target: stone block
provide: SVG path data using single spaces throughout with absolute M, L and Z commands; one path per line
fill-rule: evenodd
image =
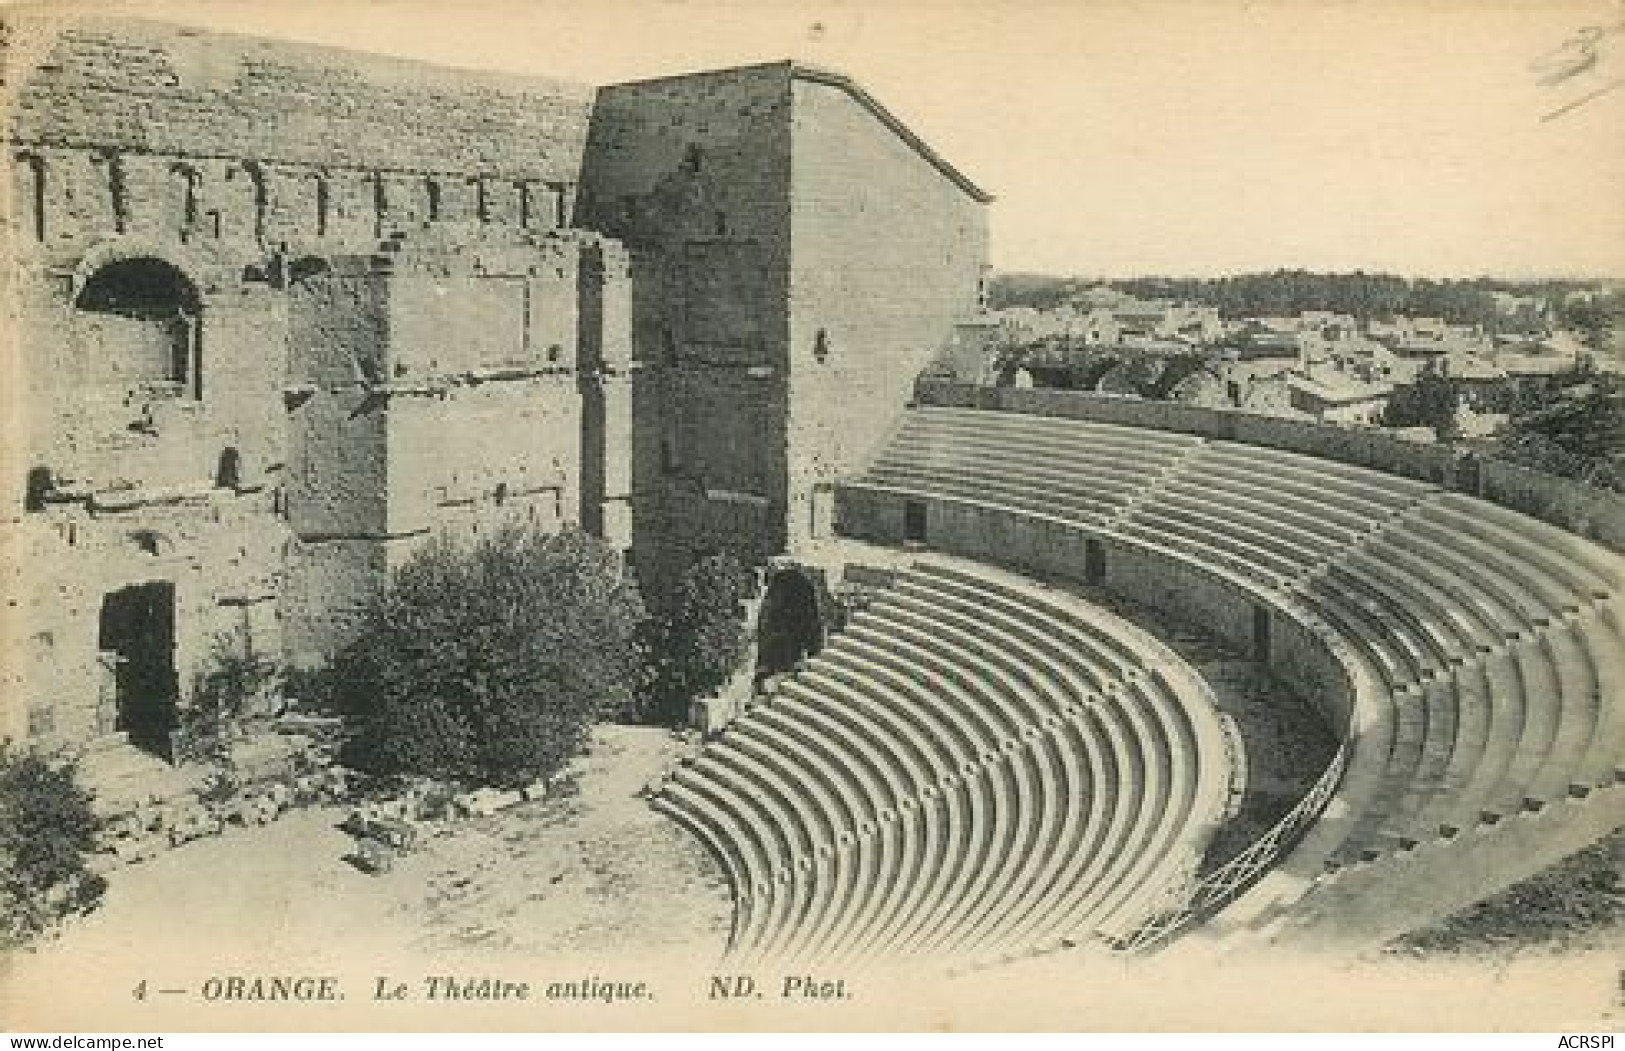
M 719 732 L 730 722 L 734 715 L 734 707 L 727 698 L 711 697 L 693 699 L 690 705 L 690 725 L 704 734 L 709 735 Z

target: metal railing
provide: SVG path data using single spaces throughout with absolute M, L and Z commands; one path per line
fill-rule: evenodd
M 1316 822 L 1340 784 L 1349 759 L 1351 743 L 1345 741 L 1316 782 L 1300 801 L 1267 832 L 1235 857 L 1188 889 L 1182 906 L 1153 917 L 1131 934 L 1117 942 L 1115 947 L 1122 952 L 1143 952 L 1166 944 L 1182 933 L 1211 917 L 1237 899 L 1299 841 L 1310 826 Z

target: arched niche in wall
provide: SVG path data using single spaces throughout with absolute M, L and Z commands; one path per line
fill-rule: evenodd
M 757 623 L 757 655 L 756 678 L 760 679 L 789 670 L 802 660 L 818 653 L 824 645 L 824 628 L 816 583 L 809 574 L 799 567 L 787 566 L 772 571 L 768 580 Z
M 226 447 L 220 454 L 217 460 L 214 483 L 219 488 L 239 489 L 242 484 L 242 459 L 237 447 Z
M 126 388 L 148 394 L 202 397 L 201 350 L 203 304 L 196 284 L 174 264 L 155 256 L 128 256 L 111 259 L 92 271 L 79 283 L 73 302 L 77 336 L 89 352 L 88 363 L 98 386 Z

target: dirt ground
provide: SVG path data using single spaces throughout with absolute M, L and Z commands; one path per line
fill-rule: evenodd
M 264 827 L 232 830 L 115 871 L 100 909 L 73 922 L 58 937 L 5 963 L 4 983 L 14 990 L 59 988 L 92 975 L 103 996 L 126 1000 L 140 982 L 188 989 L 191 998 L 208 975 L 224 973 L 367 973 L 386 970 L 411 978 L 473 967 L 504 974 L 544 962 L 570 978 L 569 962 L 664 957 L 707 970 L 722 952 L 732 914 L 722 871 L 693 838 L 649 807 L 638 791 L 685 746 L 663 729 L 605 726 L 579 764 L 578 791 L 515 806 L 494 816 L 441 825 L 387 873 L 368 876 L 346 861 L 352 840 L 337 827 L 348 811 L 333 806 L 293 812 Z
M 1133 966 L 1095 954 L 1064 954 L 936 985 L 916 970 L 894 978 L 851 976 L 851 999 L 814 1001 L 777 995 L 782 974 L 755 970 L 767 998 L 735 1003 L 711 1000 L 709 989 L 731 913 L 724 882 L 712 859 L 678 828 L 649 809 L 637 791 L 684 746 L 659 730 L 607 728 L 581 765 L 580 791 L 447 827 L 381 877 L 364 875 L 344 860 L 351 842 L 336 826 L 345 812 L 334 807 L 293 813 L 268 826 L 203 840 L 115 873 L 103 907 L 33 953 L 0 963 L 0 1030 L 51 1031 L 518 1030 L 685 1028 L 1079 1028 L 1523 1028 L 1616 1021 L 1618 953 L 1519 954 L 1491 968 L 1446 952 L 1339 963 L 1325 960 L 1233 960 L 1217 971 L 1209 960 L 1172 954 Z M 334 975 L 347 1000 L 339 1003 L 211 1002 L 201 995 L 205 982 L 229 976 Z M 531 982 L 534 995 L 524 1002 L 432 1002 L 423 996 L 424 981 L 436 975 Z M 655 994 L 641 1001 L 553 998 L 555 984 L 646 981 Z M 383 977 L 410 987 L 411 999 L 395 1004 L 378 1000 L 374 988 Z M 1359 991 L 1345 999 L 1279 995 L 1309 986 Z
M 1451 954 L 1477 958 L 1504 959 L 1521 954 L 1552 954 L 1602 950 L 1625 960 L 1625 830 L 1618 830 L 1594 845 L 1495 896 L 1395 941 L 1389 951 L 1414 955 Z

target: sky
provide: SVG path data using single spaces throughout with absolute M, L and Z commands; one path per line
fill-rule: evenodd
M 811 61 L 852 75 L 971 179 L 991 193 L 992 262 L 997 269 L 1094 276 L 1197 275 L 1288 267 L 1383 270 L 1415 276 L 1625 276 L 1625 30 L 1601 37 L 1595 64 L 1554 86 L 1542 85 L 1532 65 L 1589 26 L 1625 26 L 1625 0 L 875 0 L 606 0 L 579 4 L 558 0 L 100 0 L 89 8 L 485 68 L 603 83 L 783 58 Z M 1542 117 L 1597 90 L 1602 94 L 1553 119 Z

